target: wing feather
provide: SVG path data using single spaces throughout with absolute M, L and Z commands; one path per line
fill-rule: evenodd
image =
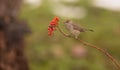
M 73 29 L 78 30 L 81 32 L 84 32 L 85 31 L 84 28 L 81 27 L 81 25 L 75 24 L 75 23 L 71 25 L 73 25 Z

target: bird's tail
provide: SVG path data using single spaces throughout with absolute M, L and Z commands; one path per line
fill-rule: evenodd
M 85 29 L 85 31 L 89 31 L 94 32 L 94 30 L 90 29 Z

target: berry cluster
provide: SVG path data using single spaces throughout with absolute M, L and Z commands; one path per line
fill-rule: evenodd
M 48 35 L 51 36 L 52 35 L 54 30 L 56 30 L 56 26 L 58 25 L 59 18 L 57 17 L 55 17 L 50 23 L 48 27 Z

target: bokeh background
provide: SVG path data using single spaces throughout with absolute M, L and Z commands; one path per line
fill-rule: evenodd
M 79 24 L 87 28 L 90 28 L 94 30 L 94 32 L 87 32 L 83 33 L 78 37 L 81 39 L 88 42 L 93 44 L 108 51 L 111 54 L 120 62 L 120 12 L 120 0 L 24 0 L 24 4 L 22 8 L 20 17 L 28 21 L 28 23 L 32 30 L 32 34 L 25 40 L 27 40 L 26 51 L 25 51 L 29 62 L 30 68 L 32 70 L 116 70 L 115 66 L 110 62 L 110 60 L 101 53 L 95 49 L 83 45 L 79 42 L 73 39 L 69 39 L 69 38 L 63 36 L 60 32 L 56 30 L 53 36 L 48 36 L 47 33 L 47 28 L 51 20 L 56 16 L 60 17 L 60 21 L 59 25 L 64 32 L 68 33 L 64 26 L 63 22 L 67 19 L 70 19 Z

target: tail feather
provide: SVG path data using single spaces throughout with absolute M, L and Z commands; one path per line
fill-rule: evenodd
M 85 31 L 89 31 L 94 32 L 94 30 L 90 29 L 85 29 Z

